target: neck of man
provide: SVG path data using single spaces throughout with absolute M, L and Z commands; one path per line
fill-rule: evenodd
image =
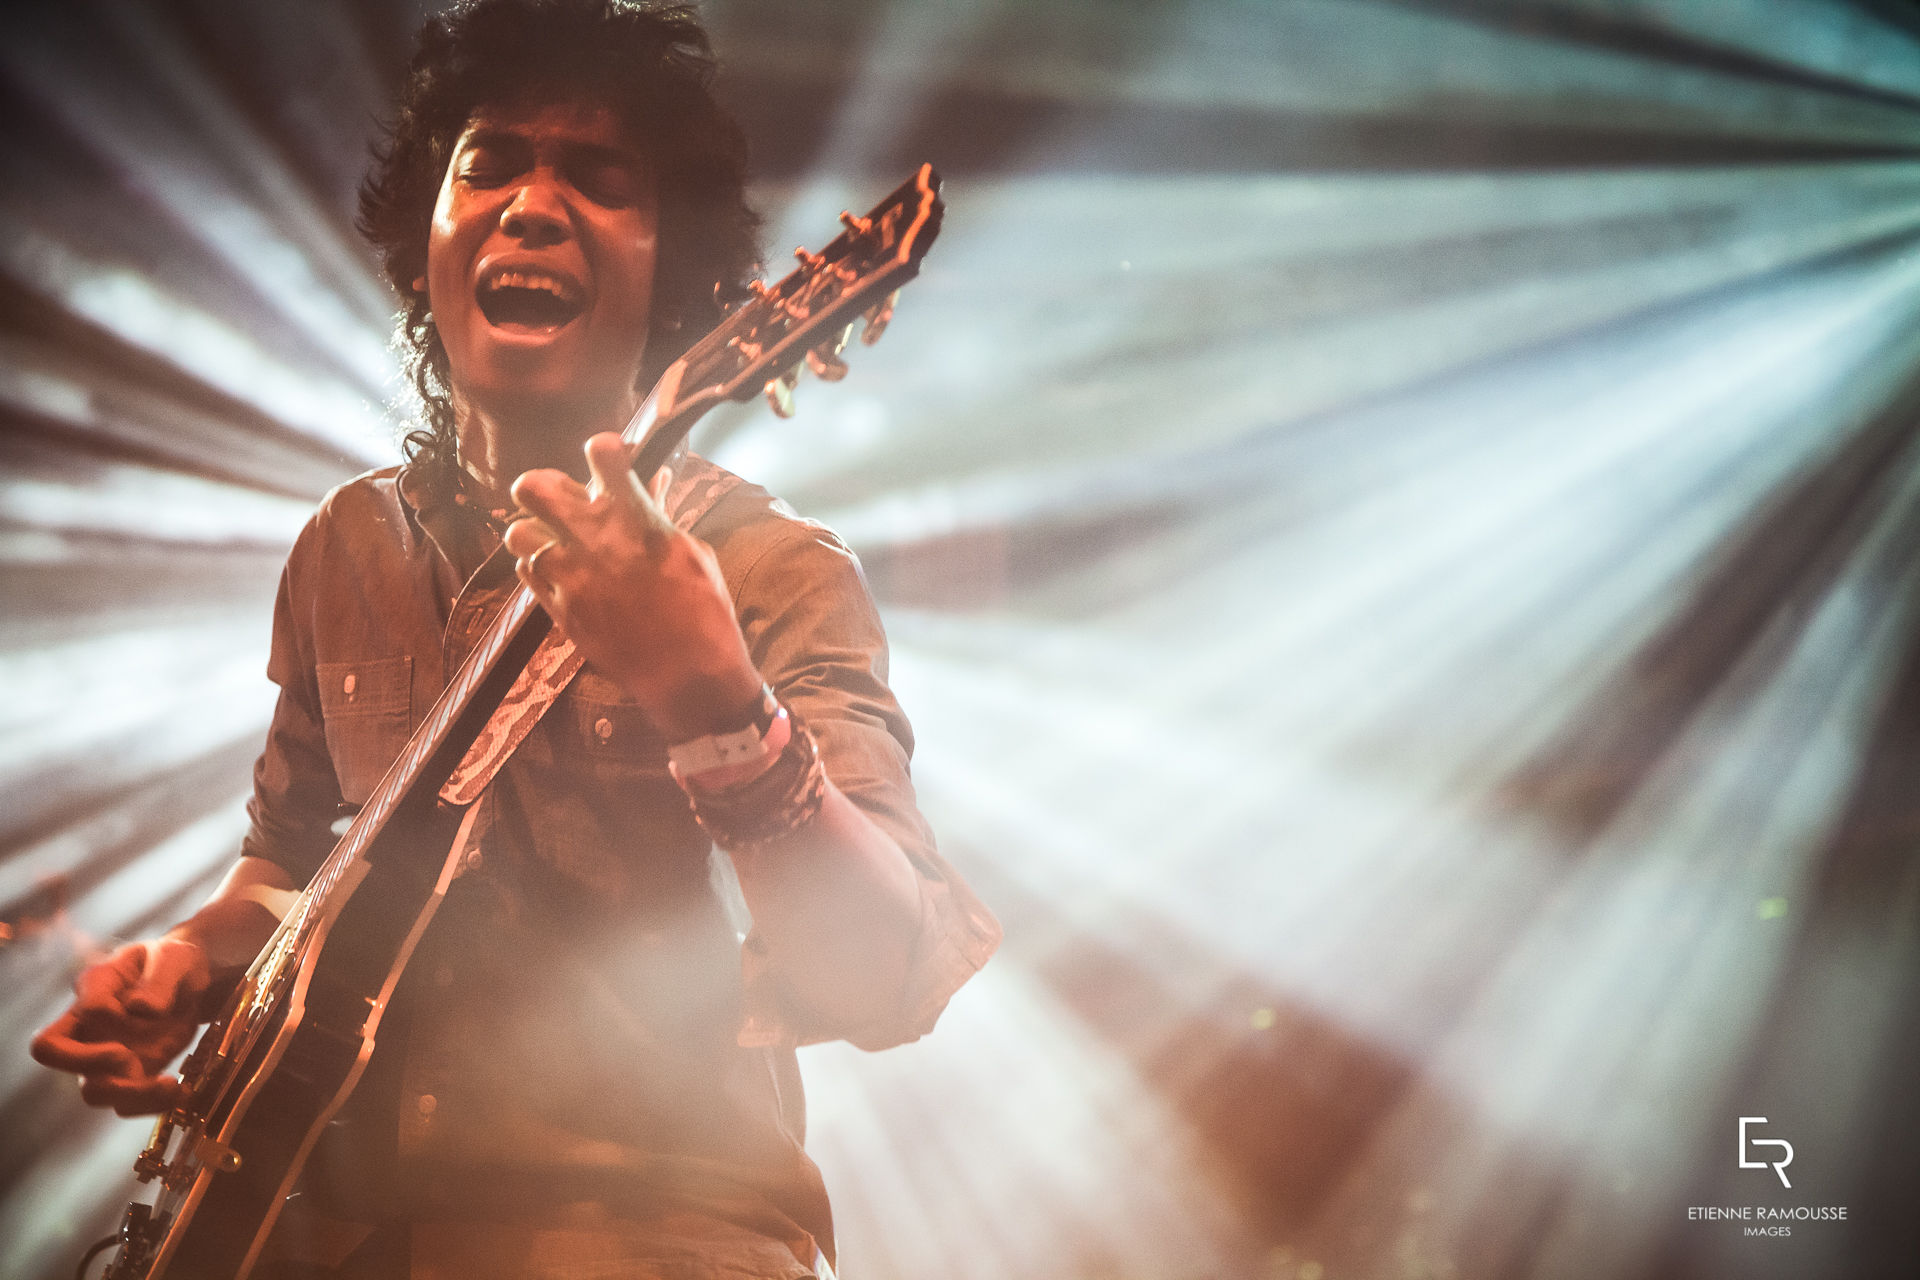
M 489 406 L 476 403 L 456 393 L 454 399 L 461 466 L 475 487 L 475 496 L 483 498 L 490 507 L 512 507 L 509 491 L 514 481 L 530 469 L 557 469 L 583 481 L 587 477 L 583 449 L 586 440 L 599 432 L 620 432 L 638 409 L 641 398 L 584 411 L 578 406 L 552 404 Z

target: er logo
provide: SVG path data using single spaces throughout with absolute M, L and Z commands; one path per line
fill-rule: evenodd
M 1783 1185 L 1790 1188 L 1790 1183 L 1784 1171 L 1794 1158 L 1794 1150 L 1787 1140 L 1746 1137 L 1749 1124 L 1764 1124 L 1768 1122 L 1765 1117 L 1739 1117 L 1739 1168 L 1746 1169 L 1773 1168 Z M 1756 1146 L 1770 1145 L 1782 1148 L 1784 1153 L 1780 1159 L 1771 1163 L 1765 1160 L 1749 1161 L 1747 1157 L 1749 1145 Z

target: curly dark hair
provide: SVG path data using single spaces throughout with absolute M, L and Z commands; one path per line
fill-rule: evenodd
M 745 202 L 746 144 L 738 125 L 713 96 L 714 56 L 692 6 L 628 0 L 472 0 L 424 23 L 390 130 L 360 191 L 358 227 L 378 251 L 388 279 L 404 301 L 396 332 L 425 420 L 403 438 L 406 461 L 448 478 L 459 461 L 446 355 L 424 294 L 412 284 L 425 273 L 431 215 L 455 144 L 477 108 L 545 101 L 583 100 L 607 106 L 648 155 L 659 190 L 658 239 L 645 378 L 657 375 L 721 317 L 716 295 L 735 296 L 757 267 L 759 217 Z

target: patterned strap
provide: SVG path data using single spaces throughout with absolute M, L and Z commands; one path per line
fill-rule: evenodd
M 584 665 L 584 658 L 556 628 L 542 641 L 464 757 L 439 791 L 440 799 L 454 806 L 475 802 L 505 762 Z M 740 483 L 740 478 L 718 467 L 688 459 L 694 465 L 682 465 L 662 503 L 677 528 L 687 532 L 729 491 Z

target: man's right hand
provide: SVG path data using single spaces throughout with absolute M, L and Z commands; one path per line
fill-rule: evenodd
M 196 943 L 174 936 L 126 944 L 83 971 L 75 981 L 76 998 L 69 1008 L 35 1037 L 30 1050 L 37 1062 L 81 1076 L 81 1095 L 89 1105 L 110 1107 L 123 1116 L 162 1112 L 184 1100 L 184 1088 L 176 1076 L 160 1072 L 190 1044 L 201 1021 L 212 974 L 207 952 Z

